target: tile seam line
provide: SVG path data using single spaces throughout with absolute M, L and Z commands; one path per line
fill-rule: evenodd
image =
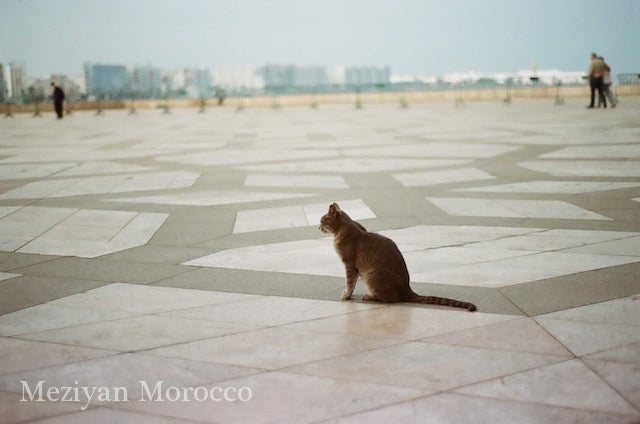
M 584 366 L 586 366 L 592 372 L 605 384 L 619 396 L 627 402 L 632 408 L 636 410 L 636 414 L 640 417 L 640 405 L 635 404 L 637 401 L 631 399 L 620 391 L 614 386 L 607 381 L 600 373 L 586 362 L 585 359 L 590 360 L 587 358 L 582 357 L 578 358 Z M 614 363 L 619 363 L 617 362 L 609 361 L 593 360 L 597 362 Z
M 22 249 L 51 230 L 53 228 L 61 223 L 67 219 L 73 216 L 78 213 L 82 209 L 78 208 L 56 208 L 59 209 L 68 209 L 73 210 L 73 212 L 57 221 L 52 225 L 48 228 L 32 238 L 31 239 L 12 251 L 14 253 L 25 253 L 19 251 Z M 46 208 L 48 207 L 32 206 L 32 205 L 37 203 L 43 199 L 38 199 L 25 206 L 22 206 L 17 210 L 1 218 L 0 217 L 0 221 L 7 217 L 19 212 L 28 207 L 37 208 Z

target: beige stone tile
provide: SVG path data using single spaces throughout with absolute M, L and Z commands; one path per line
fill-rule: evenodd
M 135 351 L 186 342 L 193 340 L 208 338 L 250 330 L 257 327 L 240 324 L 193 320 L 148 315 L 142 316 L 89 324 L 28 334 L 21 337 L 33 340 L 46 341 L 71 345 L 123 351 Z
M 457 393 L 494 398 L 506 399 L 585 410 L 629 415 L 640 417 L 640 413 L 630 404 L 579 360 L 572 360 L 508 376 L 456 390 Z
M 385 337 L 406 340 L 411 340 L 473 328 L 508 320 L 513 319 L 513 316 L 505 315 L 478 313 L 471 313 L 462 309 L 432 307 L 434 308 L 426 308 L 398 305 L 382 305 L 377 308 L 315 320 L 306 321 L 289 325 L 287 327 L 307 330 L 373 337 Z
M 448 334 L 422 339 L 426 342 L 451 345 L 477 347 L 519 352 L 524 352 L 573 357 L 571 353 L 533 320 L 529 318 L 521 318 Z
M 269 369 L 275 369 L 337 356 L 346 355 L 391 344 L 396 342 L 390 339 L 312 332 L 312 331 L 273 327 L 269 328 L 209 339 L 174 345 L 148 351 L 149 354 L 203 361 L 210 361 L 241 366 Z
M 235 302 L 204 306 L 200 307 L 161 314 L 163 316 L 240 323 L 258 326 L 274 326 L 321 318 L 329 316 L 347 314 L 359 311 L 377 308 L 380 305 L 348 302 L 316 300 L 273 296 L 261 296 Z
M 400 403 L 369 411 L 358 413 L 331 421 L 337 424 L 361 423 L 384 424 L 395 422 L 412 423 L 465 424 L 543 424 L 576 423 L 631 424 L 637 422 L 638 417 L 633 415 L 608 414 L 592 411 L 583 411 L 570 408 L 566 408 L 500 399 L 493 399 L 448 393 L 445 393 Z
M 221 387 L 250 388 L 253 396 L 248 402 L 191 402 L 187 404 L 172 402 L 132 402 L 125 404 L 118 404 L 117 407 L 143 412 L 150 412 L 178 418 L 226 423 L 250 422 L 255 423 L 273 423 L 277 422 L 304 423 L 320 421 L 420 396 L 422 391 L 398 387 L 363 383 L 353 381 L 279 372 L 269 372 L 221 383 Z
M 286 370 L 296 373 L 327 376 L 337 378 L 347 375 L 353 380 L 382 384 L 389 384 L 426 390 L 431 393 L 511 374 L 520 371 L 547 365 L 563 360 L 563 357 L 557 356 L 504 351 L 413 342 L 401 344 L 338 357 L 293 367 Z
M 64 345 L 0 337 L 0 375 L 3 375 L 25 370 L 34 369 L 55 365 L 86 360 L 113 355 L 117 353 L 112 351 L 70 346 Z

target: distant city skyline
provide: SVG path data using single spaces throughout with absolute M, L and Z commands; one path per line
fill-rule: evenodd
M 157 66 L 164 69 L 207 67 L 213 70 L 226 65 L 250 65 L 279 64 L 334 66 L 389 66 L 396 75 L 441 75 L 449 73 L 474 71 L 479 73 L 512 72 L 533 68 L 572 71 L 587 70 L 590 52 L 595 51 L 604 56 L 615 72 L 640 73 L 640 2 L 632 0 L 487 0 L 481 1 L 379 0 L 112 0 L 107 2 L 98 0 L 2 0 L 0 4 L 0 63 L 25 63 L 29 77 L 42 78 L 55 74 L 80 75 L 85 62 Z

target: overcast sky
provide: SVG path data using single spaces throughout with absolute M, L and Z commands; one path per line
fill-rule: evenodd
M 538 69 L 556 69 L 564 71 L 586 71 L 591 50 L 603 55 L 615 72 L 640 72 L 640 1 L 636 0 L 0 0 L 0 63 L 24 62 L 29 76 L 46 77 L 53 73 L 81 74 L 83 62 L 155 65 L 165 69 L 178 69 L 184 67 L 274 63 L 304 65 L 389 65 L 395 74 L 417 74 L 436 75 L 467 71 L 490 72 L 528 70 L 536 61 Z

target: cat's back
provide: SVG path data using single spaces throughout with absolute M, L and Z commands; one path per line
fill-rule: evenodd
M 399 249 L 393 240 L 378 233 L 372 232 L 367 232 L 362 235 L 362 239 L 361 243 L 364 254 L 373 259 L 379 262 L 383 262 L 389 264 L 395 263 L 398 266 L 405 266 L 404 259 Z

